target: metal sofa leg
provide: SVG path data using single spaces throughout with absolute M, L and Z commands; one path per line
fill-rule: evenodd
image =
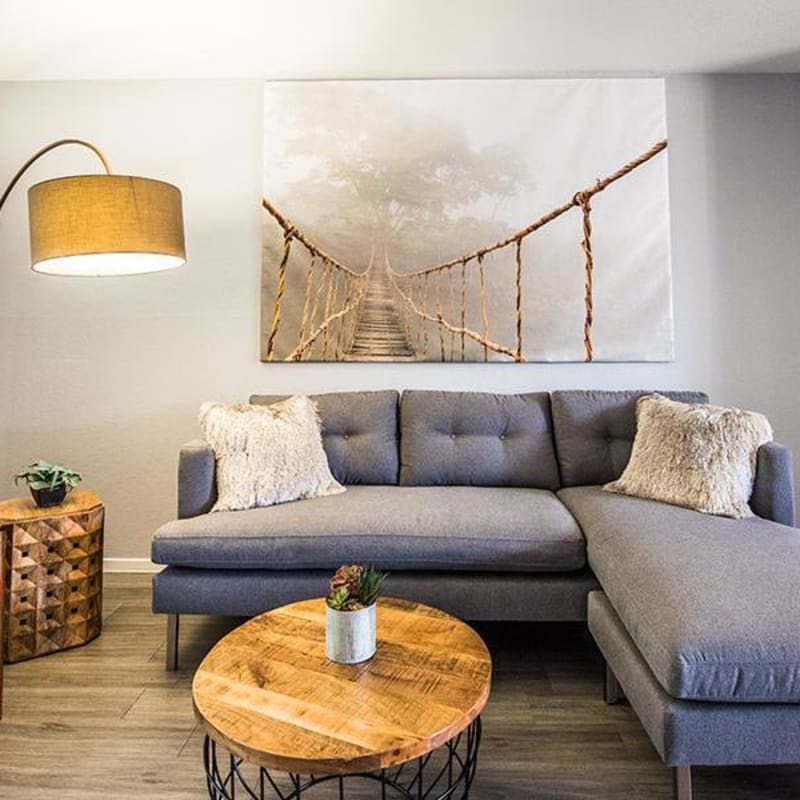
M 692 800 L 692 778 L 690 765 L 681 765 L 673 768 L 673 796 L 674 800 Z
M 606 662 L 605 669 L 604 696 L 606 704 L 611 705 L 619 703 L 624 697 L 624 693 L 621 686 L 618 681 L 610 666 Z
M 166 671 L 174 671 L 178 669 L 178 651 L 179 629 L 179 614 L 167 614 L 167 621 L 166 658 Z

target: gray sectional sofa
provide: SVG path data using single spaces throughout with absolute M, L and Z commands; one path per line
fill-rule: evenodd
M 179 614 L 251 615 L 293 600 L 323 594 L 330 571 L 345 562 L 371 562 L 391 572 L 391 594 L 435 605 L 467 619 L 587 621 L 607 664 L 607 697 L 612 702 L 624 692 L 666 764 L 675 768 L 676 798 L 691 797 L 691 764 L 800 763 L 800 532 L 794 529 L 794 496 L 791 454 L 777 443 L 760 448 L 751 506 L 757 517 L 741 520 L 714 517 L 659 503 L 602 492 L 600 485 L 619 476 L 628 460 L 635 431 L 635 400 L 645 392 L 568 391 L 509 395 L 426 391 L 323 394 L 316 397 L 323 425 L 323 442 L 334 476 L 349 487 L 344 494 L 248 511 L 208 513 L 215 499 L 213 451 L 201 442 L 182 448 L 179 465 L 179 519 L 162 526 L 153 536 L 152 561 L 166 566 L 153 581 L 153 611 L 168 614 L 168 668 L 177 666 Z M 673 399 L 705 403 L 702 392 L 662 392 Z M 272 402 L 279 397 L 253 396 L 251 402 Z

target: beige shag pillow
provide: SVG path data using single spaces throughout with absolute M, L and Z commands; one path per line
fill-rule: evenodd
M 325 495 L 337 494 L 346 490 L 332 476 L 322 444 L 320 426 L 315 405 L 307 396 L 294 396 L 269 406 L 243 404 L 205 403 L 200 407 L 199 420 L 205 436 L 215 452 L 218 499 L 211 511 L 241 510 Z
M 748 504 L 753 487 L 758 447 L 772 439 L 772 429 L 767 419 L 758 413 L 709 405 L 680 403 L 655 394 L 640 398 L 637 403 L 637 430 L 629 463 L 620 478 L 604 487 L 608 491 L 652 499 L 689 508 L 706 513 L 737 518 L 753 516 Z

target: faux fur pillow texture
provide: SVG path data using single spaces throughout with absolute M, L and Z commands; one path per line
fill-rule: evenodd
M 753 487 L 758 447 L 772 439 L 772 429 L 766 418 L 759 413 L 709 405 L 680 403 L 656 394 L 640 398 L 636 404 L 637 430 L 628 464 L 620 478 L 604 486 L 608 491 L 657 500 L 711 514 L 739 518 L 753 516 L 748 504 Z
M 268 406 L 211 402 L 201 405 L 198 420 L 215 453 L 218 498 L 211 511 L 243 510 L 301 499 L 341 493 L 346 490 L 332 476 L 322 444 L 320 426 L 315 405 L 307 396 L 295 396 Z

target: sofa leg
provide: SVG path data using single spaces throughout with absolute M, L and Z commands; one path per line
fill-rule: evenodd
M 179 614 L 167 614 L 167 621 L 166 658 L 166 671 L 174 671 L 178 669 L 178 650 L 179 628 Z
M 624 699 L 624 692 L 610 666 L 606 662 L 605 669 L 604 696 L 606 704 L 611 705 L 617 704 Z
M 674 800 L 692 800 L 692 785 L 691 766 L 687 765 L 674 767 L 672 770 L 673 774 L 673 796 Z

